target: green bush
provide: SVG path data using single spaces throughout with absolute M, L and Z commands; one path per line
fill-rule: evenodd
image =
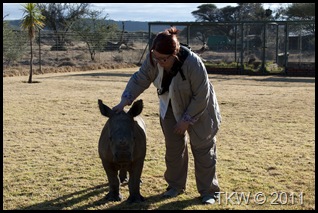
M 23 32 L 16 32 L 10 27 L 6 21 L 4 21 L 3 24 L 3 63 L 8 66 L 9 66 L 14 62 L 21 58 L 26 51 L 27 49 L 27 45 L 28 43 L 26 34 Z

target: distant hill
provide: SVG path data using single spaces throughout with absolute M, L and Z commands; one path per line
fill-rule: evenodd
M 148 22 L 134 21 L 118 21 L 110 20 L 110 22 L 115 22 L 118 26 L 119 29 L 122 29 L 124 22 L 124 25 L 125 31 L 130 32 L 143 31 L 148 32 Z M 157 26 L 152 26 L 151 29 L 152 32 L 158 32 L 163 30 L 167 28 L 168 27 L 170 27 L 166 25 L 160 26 L 155 25 Z
M 21 21 L 22 20 L 4 20 L 9 23 L 9 25 L 15 29 L 18 29 L 16 30 L 20 29 Z
M 110 24 L 111 23 L 115 22 L 117 24 L 119 29 L 121 30 L 123 26 L 123 22 L 125 31 L 130 32 L 136 32 L 141 31 L 148 32 L 148 22 L 134 21 L 121 21 L 109 20 Z M 163 25 L 157 26 L 159 25 L 155 25 L 151 27 L 151 31 L 154 32 L 158 32 L 170 27 L 169 25 Z M 20 29 L 21 20 L 7 20 L 11 26 L 15 29 Z M 185 27 L 178 26 L 178 29 L 182 30 Z

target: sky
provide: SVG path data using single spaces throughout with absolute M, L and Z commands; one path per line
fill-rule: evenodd
M 143 21 L 147 22 L 162 21 L 167 21 L 165 22 L 173 21 L 186 22 L 195 21 L 195 19 L 191 12 L 197 10 L 199 6 L 207 3 L 92 3 L 92 9 L 97 10 L 103 9 L 108 16 L 107 18 L 117 21 Z M 6 16 L 4 20 L 17 20 L 22 19 L 23 13 L 21 3 L 3 3 L 3 17 Z M 237 3 L 214 3 L 218 8 L 222 8 L 226 6 L 237 6 Z M 265 3 L 264 6 L 265 10 L 269 8 L 273 10 L 275 7 L 281 5 L 278 3 Z

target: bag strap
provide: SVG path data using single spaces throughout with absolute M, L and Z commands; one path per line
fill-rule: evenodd
M 164 93 L 169 90 L 169 87 L 173 77 L 174 77 L 179 71 L 184 82 L 184 80 L 186 80 L 185 76 L 181 68 L 184 62 L 190 53 L 191 50 L 190 50 L 188 45 L 181 44 L 180 50 L 178 54 L 178 56 L 179 60 L 176 60 L 173 65 L 170 72 L 163 76 L 163 79 L 161 85 L 161 89 L 157 89 L 158 96 Z
M 180 50 L 178 54 L 178 57 L 180 61 L 179 63 L 178 70 L 180 73 L 183 80 L 183 81 L 186 80 L 186 79 L 181 68 L 184 62 L 190 53 L 191 49 L 189 45 L 180 43 L 181 47 L 180 46 Z

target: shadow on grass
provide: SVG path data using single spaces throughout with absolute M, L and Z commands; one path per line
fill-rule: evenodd
M 179 200 L 172 202 L 167 203 L 158 207 L 156 210 L 182 210 L 190 206 L 199 205 L 203 205 L 200 200 L 201 199 L 195 198 L 188 200 Z
M 260 79 L 259 77 L 255 78 L 252 77 L 248 78 L 240 78 L 240 80 L 246 80 L 250 81 L 251 80 L 265 82 L 279 82 L 298 83 L 315 83 L 315 77 L 294 77 L 276 76 L 272 76 L 270 77 L 264 76 L 264 78 Z M 217 76 L 212 76 L 214 77 L 209 76 L 209 79 L 212 80 L 233 80 L 233 75 L 227 77 L 226 75 L 221 75 Z M 242 76 L 244 77 L 243 74 Z
M 40 83 L 40 81 L 33 81 L 30 83 L 27 81 L 23 81 L 21 82 L 31 84 L 36 83 Z
M 100 71 L 102 72 L 91 72 L 76 74 L 70 74 L 60 73 L 63 75 L 57 76 L 41 77 L 44 78 L 57 78 L 74 77 L 105 77 L 109 76 L 122 77 L 131 77 L 132 75 L 131 73 L 127 73 L 113 72 L 104 72 Z
M 107 73 L 105 72 L 106 73 L 100 72 L 97 73 L 83 73 L 79 74 L 67 75 L 65 76 L 90 76 L 94 77 L 103 76 L 110 76 L 125 77 L 130 77 L 133 75 L 129 73 L 130 74 L 117 72 L 112 73 L 108 72 Z
M 168 203 L 157 205 L 155 205 L 159 207 L 150 207 L 156 203 L 161 202 L 167 199 L 162 197 L 162 194 L 158 194 L 153 196 L 147 197 L 145 197 L 145 201 L 140 203 L 135 203 L 131 204 L 126 201 L 122 202 L 118 202 L 118 205 L 116 205 L 109 207 L 103 208 L 103 210 L 150 210 L 148 209 L 155 210 L 182 210 L 190 206 L 202 204 L 198 198 L 194 198 L 190 200 L 180 200 L 171 202 L 167 201 Z
M 286 77 L 270 77 L 268 78 L 263 79 L 259 80 L 258 78 L 258 81 L 267 81 L 278 82 L 282 82 L 299 83 L 315 83 L 315 78 L 313 77 L 301 78 L 303 77 L 292 77 L 294 78 Z
M 46 201 L 36 204 L 21 208 L 15 210 L 62 210 L 68 208 L 69 208 L 73 209 L 71 207 L 83 201 L 87 201 L 88 199 L 92 197 L 97 196 L 100 194 L 105 193 L 105 188 L 103 188 L 109 185 L 107 184 L 103 184 L 83 190 L 68 194 L 55 199 Z M 91 205 L 91 204 L 86 207 L 85 206 L 78 209 L 86 209 L 92 206 Z
M 159 210 L 170 210 L 183 209 L 189 206 L 196 205 L 200 204 L 200 200 L 196 198 L 189 200 L 184 200 L 165 203 L 158 207 L 153 208 L 151 206 L 158 202 L 162 202 L 165 198 L 162 197 L 162 194 L 146 197 L 144 202 L 138 203 L 128 203 L 125 197 L 123 201 L 115 202 L 111 202 L 111 206 L 106 204 L 110 203 L 105 200 L 105 196 L 108 191 L 108 182 L 107 184 L 103 184 L 83 190 L 68 194 L 62 196 L 55 199 L 49 200 L 28 206 L 21 208 L 13 209 L 16 210 L 64 210 L 68 209 L 73 210 L 86 210 L 91 209 L 114 210 L 146 210 L 150 209 Z M 89 202 L 90 199 L 94 197 L 100 197 L 102 193 L 102 198 L 93 202 Z M 79 204 L 86 203 L 82 205 Z
M 241 80 L 248 80 L 263 81 L 282 82 L 309 83 L 315 83 L 315 77 L 305 77 L 275 76 L 266 76 L 265 75 L 263 79 L 255 78 L 253 80 L 253 75 L 252 78 L 241 78 Z M 109 76 L 116 77 L 125 77 L 129 78 L 134 74 L 130 73 L 110 72 L 86 72 L 88 73 L 72 74 L 66 75 L 64 74 L 60 76 L 54 76 L 53 78 L 59 78 L 72 77 L 98 77 L 96 78 L 103 77 L 111 77 Z M 233 75 L 214 75 L 213 77 L 209 76 L 210 81 L 211 80 L 215 79 L 222 80 L 231 80 L 233 79 Z M 242 76 L 244 77 L 248 75 L 239 75 L 240 77 Z M 45 78 L 52 78 L 50 77 L 42 77 Z M 138 71 L 137 68 L 136 71 Z

